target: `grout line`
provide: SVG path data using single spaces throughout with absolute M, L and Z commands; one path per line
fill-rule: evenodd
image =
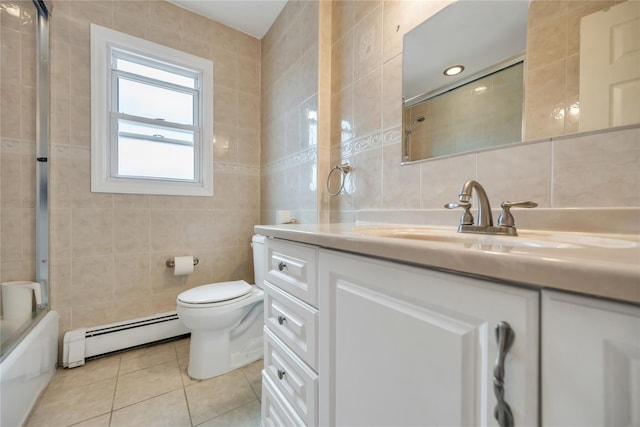
M 115 384 L 112 399 L 112 401 L 110 413 L 110 419 L 109 424 L 110 424 L 114 409 L 116 395 L 117 393 L 120 374 L 121 365 L 122 363 L 122 359 L 121 355 L 118 355 L 118 367 L 115 378 Z

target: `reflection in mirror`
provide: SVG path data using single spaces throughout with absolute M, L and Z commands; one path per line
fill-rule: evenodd
M 616 126 L 640 123 L 640 1 L 634 0 L 573 1 L 567 0 L 532 0 L 530 4 L 526 2 L 502 2 L 503 4 L 522 3 L 529 5 L 526 29 L 526 53 L 523 73 L 525 77 L 524 88 L 523 132 L 521 140 L 533 140 Z M 428 148 L 420 148 L 417 133 L 428 131 L 421 128 L 421 124 L 427 124 L 430 119 L 425 114 L 425 121 L 410 131 L 410 145 L 403 148 L 403 163 L 455 153 L 458 148 L 464 152 L 495 146 L 481 146 L 480 141 L 474 146 L 463 144 L 453 148 L 450 143 L 442 149 L 436 140 L 432 140 Z M 426 41 L 407 44 L 407 36 L 417 30 L 424 32 L 423 26 L 431 26 L 436 14 L 408 33 L 405 39 L 403 58 L 412 55 L 412 47 Z M 411 63 L 403 60 L 403 106 L 410 107 L 405 101 L 417 95 L 408 95 L 405 91 L 407 74 L 416 70 L 405 70 Z M 408 130 L 417 113 L 405 111 L 403 115 L 403 130 Z M 607 21 L 598 33 L 589 21 Z M 445 8 L 443 12 L 455 5 L 492 3 L 459 1 Z M 593 50 L 600 46 L 611 48 L 611 52 L 593 54 Z M 623 79 L 608 79 L 619 75 L 618 64 L 625 69 Z M 616 58 L 616 67 L 610 67 L 609 62 L 599 58 Z M 466 22 L 457 22 L 449 28 L 466 28 Z M 591 117 L 590 111 L 594 105 L 600 118 Z M 422 54 L 422 60 L 432 62 L 438 60 Z M 493 47 L 485 47 L 483 52 L 493 52 Z M 457 126 L 467 126 L 458 117 Z M 444 45 L 444 38 L 440 37 L 435 41 Z M 494 25 L 497 20 L 489 20 L 489 26 Z M 452 90 L 450 85 L 439 92 Z M 403 131 L 403 142 L 408 139 Z
M 522 60 L 526 46 L 526 29 L 528 2 L 480 1 L 459 1 L 451 4 L 405 35 L 403 61 L 403 131 L 404 140 L 403 163 L 411 161 L 521 141 L 523 100 L 523 69 Z M 415 126 L 415 117 L 426 117 L 422 126 Z M 452 75 L 447 71 L 457 65 L 461 72 Z
M 523 62 L 519 63 L 429 99 L 403 111 L 404 147 L 403 162 L 446 155 L 522 141 L 523 81 Z

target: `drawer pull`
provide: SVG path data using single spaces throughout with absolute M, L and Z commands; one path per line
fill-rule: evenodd
M 515 338 L 515 333 L 507 322 L 501 321 L 496 325 L 495 330 L 496 339 L 498 347 L 497 357 L 495 362 L 493 384 L 494 382 L 494 393 L 497 400 L 497 404 L 494 411 L 494 415 L 500 427 L 514 427 L 514 419 L 510 408 L 504 398 L 504 364 L 507 353 L 512 346 Z
M 280 325 L 283 325 L 284 321 L 286 321 L 287 320 L 285 316 L 282 315 L 278 315 L 277 320 Z
M 284 262 L 285 261 L 280 261 L 278 264 L 278 268 L 281 272 L 288 267 L 287 266 Z
M 282 370 L 278 369 L 277 371 L 277 375 L 280 380 L 282 380 L 286 373 L 284 370 Z

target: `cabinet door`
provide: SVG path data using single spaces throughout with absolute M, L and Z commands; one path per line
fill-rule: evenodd
M 544 291 L 542 299 L 542 364 L 542 418 L 544 426 L 640 426 L 640 307 L 551 291 Z
M 534 291 L 499 285 L 481 280 L 330 251 L 321 250 L 319 270 L 320 337 L 320 424 L 341 426 L 468 425 L 499 425 L 493 416 L 497 401 L 494 395 L 493 372 L 497 354 L 494 326 L 500 321 L 507 321 L 515 333 L 515 339 L 505 359 L 504 399 L 510 407 L 517 426 L 538 424 L 538 320 L 539 294 Z

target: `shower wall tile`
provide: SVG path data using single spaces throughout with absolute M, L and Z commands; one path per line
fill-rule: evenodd
M 2 124 L 0 128 L 0 135 L 4 138 L 9 138 L 20 139 L 21 135 L 21 108 L 20 110 L 22 93 L 21 88 L 10 84 L 5 84 L 4 80 L 0 86 L 0 91 L 2 102 L 2 107 L 0 113 L 0 123 Z
M 35 244 L 33 240 L 35 232 L 35 141 L 35 29 L 35 24 L 33 12 L 19 3 L 2 1 L 2 11 L 0 19 L 1 62 L 0 103 L 0 239 L 0 277 L 1 281 L 24 280 L 35 280 Z M 6 7 L 18 12 L 16 16 L 8 13 Z
M 24 243 L 22 234 L 24 226 L 23 223 L 23 217 L 24 213 L 22 209 L 18 208 L 3 208 L 1 218 L 1 230 L 3 241 L 0 258 L 2 262 L 15 262 L 22 261 L 24 253 Z

